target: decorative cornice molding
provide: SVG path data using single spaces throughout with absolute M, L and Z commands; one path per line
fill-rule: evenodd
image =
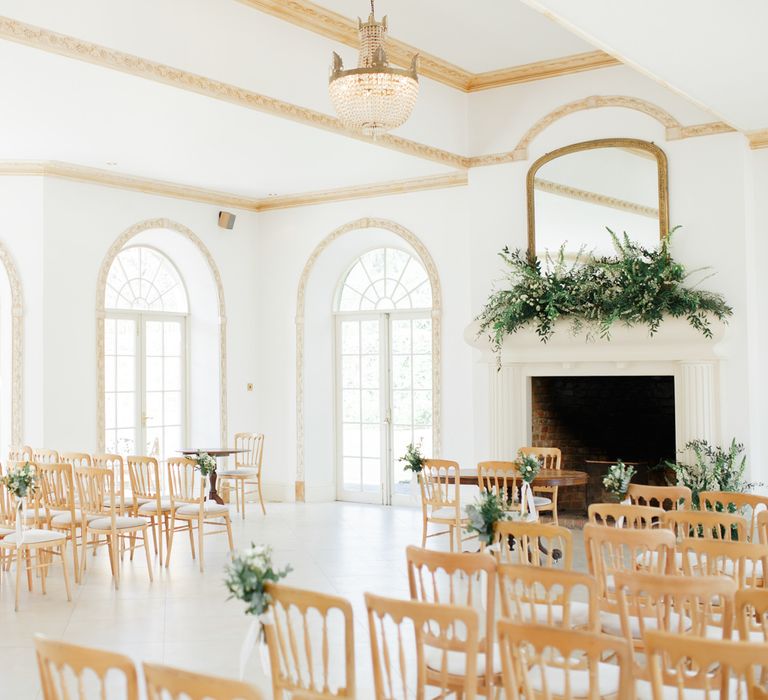
M 468 176 L 466 171 L 459 171 L 445 175 L 432 176 L 343 188 L 292 195 L 280 196 L 256 200 L 256 211 L 267 211 L 364 198 L 369 198 L 435 189 L 441 189 L 464 186 L 468 185 Z
M 5 17 L 0 17 L 0 39 L 5 39 L 74 59 L 80 60 L 196 93 L 316 128 L 350 137 L 364 142 L 458 168 L 465 168 L 465 157 L 390 134 L 380 136 L 376 139 L 347 128 L 335 117 L 317 111 L 302 107 L 246 89 L 93 43 Z
M 607 67 L 621 65 L 620 61 L 601 51 L 593 51 L 559 58 L 546 60 L 498 70 L 473 75 L 466 87 L 466 91 L 473 92 L 550 78 Z
M 763 129 L 755 131 L 749 132 L 748 131 L 747 136 L 750 148 L 754 150 L 764 148 L 768 148 L 768 129 Z
M 704 136 L 736 132 L 736 129 L 723 122 L 710 122 L 700 124 L 668 128 L 666 130 L 666 139 L 669 141 Z
M 390 36 L 387 41 L 387 54 L 392 63 L 408 68 L 415 53 L 419 55 L 419 74 L 465 92 L 471 92 L 591 70 L 621 64 L 618 60 L 601 51 L 594 51 L 481 73 L 474 73 Z M 244 4 L 332 40 L 355 48 L 359 46 L 358 26 L 356 21 L 307 0 L 239 0 Z
M 462 170 L 442 175 L 430 176 L 319 191 L 264 198 L 251 198 L 218 191 L 186 186 L 168 182 L 123 175 L 111 171 L 55 161 L 0 161 L 0 176 L 46 176 L 140 192 L 146 194 L 165 196 L 219 206 L 229 206 L 243 210 L 256 212 L 289 208 L 361 198 L 368 198 L 434 189 L 464 186 L 468 183 L 467 172 Z
M 587 202 L 648 217 L 658 221 L 659 215 L 659 208 L 649 207 L 633 202 L 616 198 L 596 192 L 581 189 L 559 183 L 538 178 L 534 178 L 535 189 L 552 194 L 568 198 Z

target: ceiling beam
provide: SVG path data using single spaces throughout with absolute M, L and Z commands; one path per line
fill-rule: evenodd
M 419 74 L 464 92 L 471 92 L 538 80 L 617 65 L 621 62 L 601 51 L 594 51 L 481 73 L 474 73 L 390 36 L 387 40 L 387 53 L 391 62 L 402 67 L 409 67 L 414 54 L 419 54 Z M 353 20 L 307 0 L 240 0 L 243 4 L 330 39 L 354 48 L 359 48 L 358 23 Z

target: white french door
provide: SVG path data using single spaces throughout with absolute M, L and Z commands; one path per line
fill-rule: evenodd
M 421 443 L 424 454 L 429 455 L 432 449 L 432 329 L 430 312 L 337 314 L 336 325 L 337 439 L 337 499 L 372 503 L 404 504 L 413 503 L 410 485 L 411 475 L 398 460 L 410 442 Z
M 152 456 L 162 459 L 183 447 L 186 437 L 186 319 L 185 315 L 117 312 L 105 318 L 105 445 L 107 451 L 124 455 L 137 454 Z

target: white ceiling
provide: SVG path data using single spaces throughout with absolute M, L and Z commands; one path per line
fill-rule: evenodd
M 727 2 L 720 0 L 629 0 L 609 2 L 597 0 L 522 0 L 604 50 L 679 92 L 743 132 L 768 128 L 768 44 L 765 34 L 768 23 L 768 3 L 764 0 L 742 0 Z
M 519 0 L 376 0 L 376 17 L 388 15 L 390 35 L 472 72 L 478 73 L 595 50 L 593 46 L 522 4 Z M 367 18 L 370 8 L 368 0 L 314 0 L 318 4 L 350 18 Z
M 256 197 L 318 190 L 444 173 L 450 170 L 435 163 L 160 84 L 0 40 L 0 64 L 13 69 L 0 71 L 0 93 L 4 96 L 0 119 L 0 160 L 57 160 L 106 169 L 109 161 L 116 172 Z

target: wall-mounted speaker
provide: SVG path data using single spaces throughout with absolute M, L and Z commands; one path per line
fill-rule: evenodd
M 231 230 L 234 226 L 236 218 L 236 215 L 230 212 L 220 211 L 218 214 L 218 226 L 222 228 Z

